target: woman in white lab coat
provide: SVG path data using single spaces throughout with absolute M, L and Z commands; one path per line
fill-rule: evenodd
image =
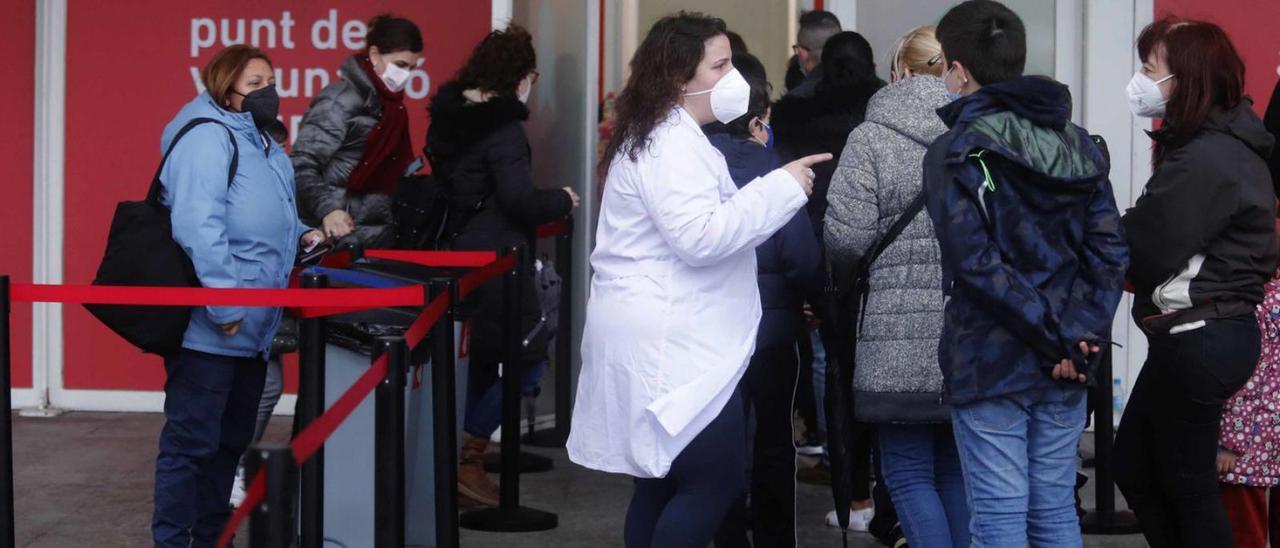
M 831 159 L 830 153 L 801 159 L 737 189 L 721 156 L 699 129 L 712 121 L 730 122 L 747 112 L 750 87 L 733 67 L 724 21 L 698 14 L 681 13 L 657 21 L 631 61 L 631 75 L 617 102 L 617 122 L 604 159 L 608 169 L 592 265 L 594 270 L 582 348 L 583 362 L 568 449 L 571 460 L 588 468 L 634 476 L 637 482 L 626 520 L 626 547 L 707 547 L 731 502 L 743 491 L 746 437 L 742 404 L 736 390 L 753 350 L 761 311 L 755 272 L 755 247 L 777 231 L 806 203 L 813 179 L 812 164 Z

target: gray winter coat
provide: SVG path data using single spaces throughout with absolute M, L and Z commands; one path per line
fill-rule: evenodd
M 291 157 L 295 171 L 300 219 L 311 226 L 322 226 L 323 217 L 334 211 L 345 208 L 357 227 L 351 236 L 367 248 L 382 247 L 383 238 L 391 236 L 391 196 L 383 194 L 354 194 L 347 191 L 347 181 L 364 154 L 368 135 L 381 118 L 381 101 L 373 84 L 352 55 L 339 68 L 341 79 L 328 85 L 313 99 L 300 124 Z
M 949 421 L 949 409 L 943 402 L 943 379 L 938 360 L 938 346 L 942 328 L 944 306 L 939 245 L 928 214 L 921 211 L 870 268 L 870 291 L 857 349 L 854 379 L 856 416 L 859 421 L 878 423 L 927 423 Z M 940 78 L 924 75 L 905 79 L 880 90 L 869 102 L 866 121 L 851 132 L 831 182 L 825 228 L 825 243 L 832 262 L 856 261 L 878 243 L 922 189 L 922 161 L 928 146 L 947 129 L 934 110 L 946 104 L 944 84 Z

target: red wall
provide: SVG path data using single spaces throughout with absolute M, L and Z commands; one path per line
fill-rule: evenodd
M 1273 0 L 1155 0 L 1156 16 L 1175 15 L 1181 18 L 1207 20 L 1222 26 L 1243 58 L 1246 64 L 1246 92 L 1255 99 L 1255 108 L 1260 115 L 1265 110 L 1280 73 L 1280 42 L 1275 33 L 1275 23 L 1280 20 L 1280 2 Z
M 33 198 L 33 135 L 35 31 L 35 2 L 18 2 L 6 8 L 0 23 L 0 58 L 4 58 L 7 76 L 0 90 L 0 120 L 4 120 L 5 131 L 0 132 L 0 164 L 3 168 L 4 199 L 0 203 L 0 274 L 8 274 L 13 282 L 30 282 L 32 278 Z M 12 387 L 30 387 L 32 374 L 31 361 L 31 304 L 15 305 L 10 318 L 11 330 Z
M 490 2 L 439 2 L 407 0 L 358 1 L 354 0 L 194 0 L 190 1 L 152 0 L 111 1 L 69 0 L 67 32 L 66 234 L 65 279 L 68 284 L 89 282 L 100 259 L 115 202 L 142 197 L 160 155 L 160 132 L 179 108 L 198 94 L 192 75 L 222 47 L 224 23 L 233 41 L 255 42 L 254 21 L 258 19 L 256 44 L 268 52 L 281 76 L 276 83 L 283 97 L 281 113 L 287 125 L 306 110 L 310 97 L 321 89 L 317 74 L 325 71 L 334 82 L 338 66 L 355 48 L 342 40 L 345 26 L 353 38 L 363 41 L 362 23 L 378 13 L 390 11 L 415 21 L 423 31 L 425 62 L 409 85 L 411 124 L 417 150 L 426 132 L 425 95 L 450 78 L 475 44 L 490 29 Z M 64 385 L 73 389 L 156 390 L 162 388 L 163 376 L 159 359 L 143 355 L 109 332 L 79 307 L 66 307 Z M 329 44 L 330 26 L 316 24 L 329 20 L 330 10 L 336 10 L 336 44 Z M 311 90 L 304 83 L 307 69 L 311 69 Z

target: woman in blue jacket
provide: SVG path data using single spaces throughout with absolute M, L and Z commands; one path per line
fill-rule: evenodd
M 775 234 L 756 248 L 757 272 L 762 311 L 755 350 L 740 386 L 747 405 L 754 411 L 756 425 L 750 470 L 750 516 L 747 516 L 747 493 L 743 494 L 722 525 L 716 537 L 716 548 L 752 546 L 746 539 L 746 531 L 751 529 L 755 547 L 795 546 L 795 448 L 792 436 L 792 407 L 799 368 L 796 339 L 804 334 L 803 307 L 806 297 L 820 287 L 821 250 L 807 214 L 797 213 Z M 703 128 L 709 141 L 724 157 L 730 174 L 738 188 L 782 166 L 779 154 L 773 150 L 768 122 L 770 89 L 763 65 L 752 54 L 733 54 L 732 62 L 752 87 L 748 113 L 728 124 L 713 123 Z
M 173 149 L 161 171 L 162 203 L 170 209 L 174 240 L 187 250 L 202 286 L 222 288 L 285 288 L 299 245 L 314 246 L 324 237 L 298 222 L 292 165 L 278 141 L 285 135 L 277 119 L 279 102 L 270 61 L 263 52 L 249 46 L 232 46 L 217 54 L 200 73 L 206 91 L 184 106 L 163 131 L 162 150 Z M 283 311 L 279 308 L 195 307 L 179 353 L 165 357 L 165 425 L 161 433 L 155 480 L 153 536 L 156 547 L 213 546 L 229 515 L 227 502 L 239 458 L 253 435 L 258 403 L 263 387 L 268 352 Z M 215 120 L 193 127 L 175 143 L 178 132 L 197 117 Z M 229 185 L 227 175 L 234 162 L 237 167 Z

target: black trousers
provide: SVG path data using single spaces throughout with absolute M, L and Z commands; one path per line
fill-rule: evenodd
M 635 478 L 635 492 L 628 508 L 624 530 L 625 548 L 704 548 L 712 542 L 718 526 L 744 488 L 745 450 L 745 424 L 741 392 L 736 390 L 720 415 L 704 428 L 674 460 L 666 478 Z
M 1247 382 L 1260 356 L 1260 335 L 1255 318 L 1251 315 L 1209 321 L 1204 327 L 1180 334 L 1149 336 L 1149 356 L 1137 380 L 1120 425 L 1115 446 L 1116 482 L 1139 519 L 1145 538 L 1152 547 L 1231 547 L 1233 538 L 1228 518 L 1221 502 L 1216 470 L 1216 457 L 1223 402 Z
M 740 385 L 744 405 L 754 418 L 755 428 L 752 446 L 748 487 L 750 494 L 750 507 L 748 511 L 747 492 L 742 494 L 726 516 L 716 536 L 716 548 L 766 548 L 795 546 L 795 449 L 792 433 L 792 402 L 795 395 L 799 365 L 796 345 L 786 344 L 756 350 Z M 754 543 L 748 543 L 746 535 L 749 527 Z

